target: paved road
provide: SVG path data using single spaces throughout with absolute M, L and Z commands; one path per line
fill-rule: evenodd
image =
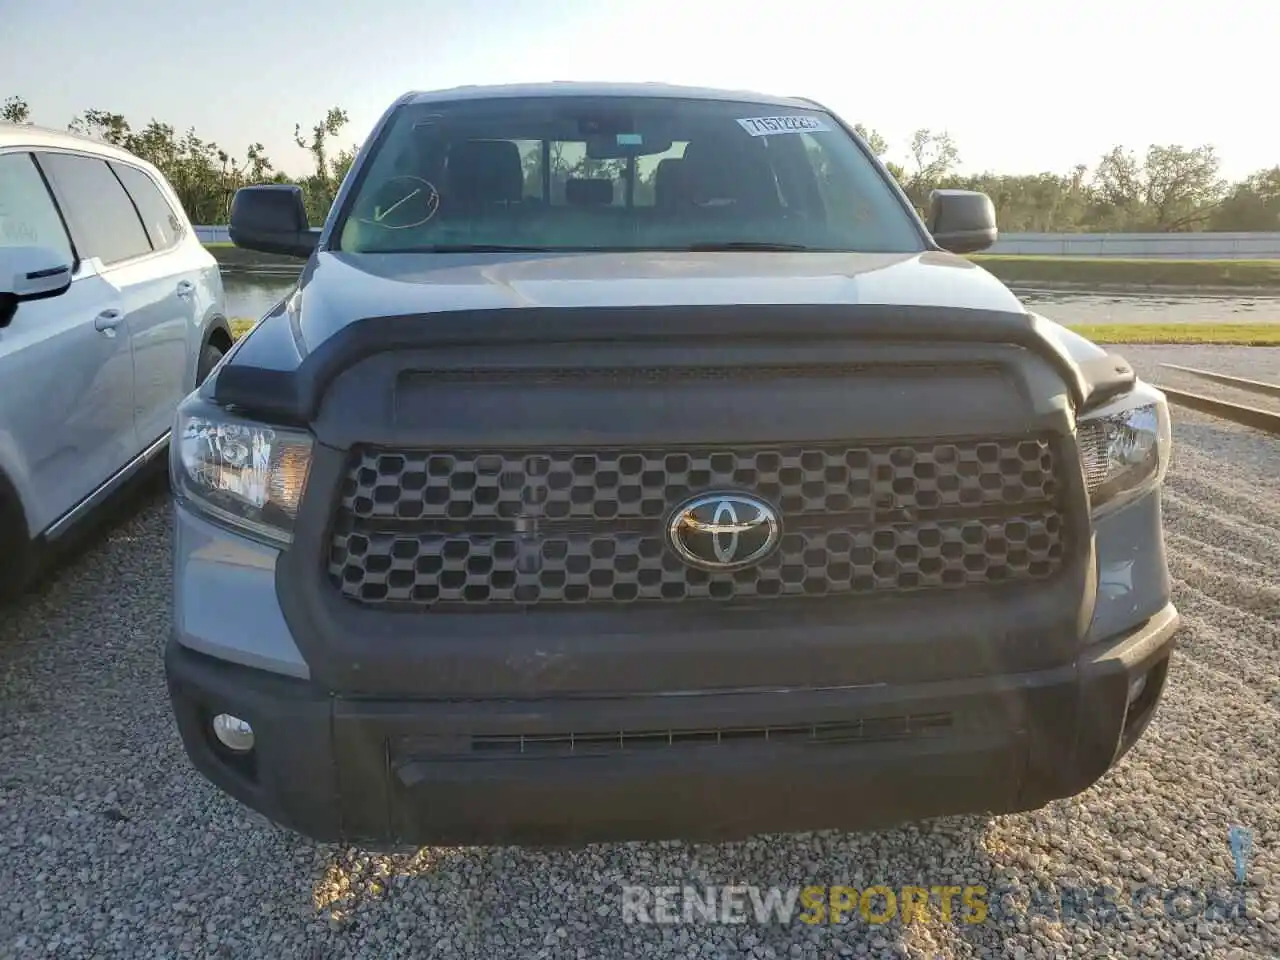
M 43 595 L 0 612 L 0 957 L 571 957 L 1041 957 L 1274 957 L 1280 953 L 1280 524 L 1280 441 L 1194 414 L 1176 414 L 1177 453 L 1166 496 L 1169 547 L 1176 599 L 1187 620 L 1166 700 L 1146 737 L 1117 770 L 1083 795 L 1037 812 L 1006 817 L 949 819 L 865 835 L 828 834 L 765 838 L 731 845 L 631 844 L 552 853 L 504 849 L 431 849 L 393 858 L 310 844 L 274 828 L 215 791 L 188 767 L 169 715 L 160 657 L 169 622 L 169 514 L 155 498 L 62 571 Z M 858 918 L 846 926 L 625 925 L 620 918 L 619 885 L 700 883 L 799 884 L 980 884 L 1012 891 L 991 913 L 1011 922 L 870 926 Z M 1026 916 L 1022 890 L 1067 880 L 1087 890 L 1110 884 L 1121 891 L 1121 915 Z M 1204 919 L 1197 890 L 1237 896 L 1227 830 L 1235 823 L 1253 828 L 1254 845 L 1241 919 Z M 1199 348 L 1127 353 L 1144 372 L 1160 357 L 1255 376 L 1280 353 Z M 1143 890 L 1148 915 L 1132 913 L 1133 896 Z M 1163 907 L 1160 892 L 1183 890 Z
M 1095 294 L 1049 291 L 1019 290 L 1018 295 L 1030 308 L 1059 323 L 1068 325 L 1113 323 L 1280 323 L 1280 296 L 1222 296 L 1155 294 Z

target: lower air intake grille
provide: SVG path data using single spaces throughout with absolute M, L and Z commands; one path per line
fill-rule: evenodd
M 769 743 L 783 745 L 835 745 L 843 743 L 909 739 L 945 734 L 953 728 L 954 718 L 949 712 L 854 719 L 845 721 L 770 726 L 692 729 L 626 730 L 515 735 L 464 736 L 427 740 L 411 737 L 398 738 L 391 746 L 391 755 L 396 762 L 426 756 L 470 756 L 478 758 L 496 758 L 504 756 L 544 757 L 549 756 L 586 755 L 688 747 L 756 746 Z

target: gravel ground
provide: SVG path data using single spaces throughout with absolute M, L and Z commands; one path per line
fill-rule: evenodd
M 424 849 L 413 855 L 384 856 L 308 844 L 269 825 L 212 789 L 188 767 L 170 718 L 159 655 L 168 626 L 168 513 L 155 498 L 64 569 L 45 594 L 0 612 L 0 957 L 97 957 L 651 957 L 1280 957 L 1280 531 L 1280 441 L 1199 415 L 1175 412 L 1175 462 L 1167 488 L 1168 541 L 1179 606 L 1186 621 L 1165 701 L 1144 739 L 1113 773 L 1084 794 L 1033 813 L 997 818 L 948 819 L 867 835 L 824 834 L 767 838 L 729 845 L 635 844 L 550 853 L 505 849 Z M 620 918 L 619 885 L 703 882 L 787 886 L 813 884 L 978 884 L 1010 890 L 1002 902 L 1024 903 L 1027 888 L 1067 883 L 1117 888 L 1125 905 L 1143 885 L 1184 894 L 1162 909 L 1158 893 L 1145 910 L 1054 916 L 992 906 L 992 922 L 830 926 L 625 925 Z M 1163 359 L 1278 380 L 1280 350 L 1128 348 L 1125 353 L 1146 375 Z M 1206 918 L 1196 890 L 1237 895 L 1227 830 L 1236 823 L 1255 831 L 1242 917 Z

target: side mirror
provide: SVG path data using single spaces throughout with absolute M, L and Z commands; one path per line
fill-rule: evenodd
M 230 239 L 239 248 L 306 259 L 315 249 L 320 231 L 310 228 L 301 189 L 295 185 L 261 185 L 238 189 L 231 204 L 229 231 Z
M 34 246 L 0 247 L 0 328 L 7 326 L 12 320 L 19 303 L 56 297 L 66 292 L 72 282 L 73 264 L 66 262 L 65 255 L 49 248 Z
M 929 229 L 936 243 L 944 249 L 959 254 L 975 252 L 988 248 L 996 241 L 998 234 L 994 205 L 985 193 L 964 190 L 938 189 L 931 192 L 930 201 Z

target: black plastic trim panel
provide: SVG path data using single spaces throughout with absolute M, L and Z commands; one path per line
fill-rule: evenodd
M 330 382 L 344 369 L 375 353 L 452 346 L 539 345 L 597 342 L 602 344 L 680 342 L 747 343 L 754 340 L 783 339 L 789 343 L 817 340 L 1014 344 L 1031 350 L 1053 365 L 1070 388 L 1075 407 L 1085 409 L 1128 388 L 1135 381 L 1132 369 L 1117 357 L 1078 365 L 1060 345 L 1040 332 L 1040 321 L 1028 313 L 915 306 L 792 304 L 784 305 L 646 306 L 557 308 L 529 307 L 371 318 L 352 322 L 304 356 L 295 370 L 264 369 L 233 362 L 225 366 L 212 389 L 214 402 L 297 423 L 311 421 Z
M 169 690 L 185 749 L 196 768 L 230 795 L 276 821 L 319 840 L 390 847 L 399 844 L 583 843 L 609 840 L 731 838 L 798 829 L 866 829 L 931 816 L 1030 809 L 1081 792 L 1104 775 L 1143 732 L 1160 700 L 1179 617 L 1171 605 L 1133 629 L 1056 668 L 1028 673 L 989 673 L 966 679 L 814 690 L 745 689 L 717 695 L 511 699 L 365 699 L 334 697 L 325 688 L 218 661 L 168 642 L 165 656 Z M 543 741 L 564 731 L 699 731 L 837 723 L 862 728 L 870 717 L 950 714 L 953 725 L 910 739 L 832 743 L 748 741 L 731 748 L 685 741 L 679 748 L 625 749 L 583 757 L 571 753 L 460 755 L 457 748 L 483 738 Z M 217 752 L 208 733 L 208 717 L 226 711 L 250 720 L 258 737 L 259 762 L 248 777 Z M 1147 674 L 1148 691 L 1130 708 L 1126 692 L 1132 680 Z

